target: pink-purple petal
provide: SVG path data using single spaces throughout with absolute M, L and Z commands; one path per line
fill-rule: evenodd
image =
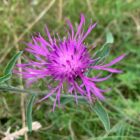
M 110 63 L 103 65 L 103 67 L 109 67 L 115 64 L 123 59 L 126 55 L 127 54 L 122 54 L 122 55 L 111 61 Z
M 89 53 L 88 46 L 83 42 L 89 34 L 95 27 L 97 23 L 91 24 L 85 32 L 83 26 L 85 23 L 85 18 L 83 14 L 81 14 L 80 24 L 79 24 L 75 33 L 72 23 L 67 19 L 67 23 L 69 27 L 69 31 L 68 29 L 67 34 L 62 40 L 57 33 L 57 39 L 54 35 L 52 38 L 47 26 L 45 28 L 47 35 L 47 40 L 39 34 L 32 37 L 32 41 L 28 43 L 23 43 L 27 45 L 26 51 L 33 56 L 31 59 L 26 56 L 24 58 L 25 62 L 21 64 L 16 65 L 16 69 L 12 73 L 21 74 L 26 81 L 26 84 L 29 86 L 40 79 L 52 80 L 51 85 L 47 85 L 48 89 L 48 94 L 38 101 L 41 102 L 45 100 L 54 94 L 56 96 L 53 107 L 53 112 L 56 106 L 56 102 L 60 107 L 60 102 L 61 94 L 63 90 L 63 85 L 68 85 L 67 92 L 74 95 L 77 104 L 78 102 L 78 95 L 85 97 L 92 103 L 93 98 L 97 98 L 101 100 L 105 100 L 103 93 L 108 91 L 98 88 L 95 83 L 104 81 L 111 77 L 111 74 L 105 77 L 101 77 L 102 71 L 107 71 L 111 73 L 120 73 L 123 71 L 116 69 L 110 67 L 120 61 L 125 57 L 125 54 L 122 55 L 113 60 L 109 64 L 104 64 L 105 61 L 99 64 L 95 64 L 100 58 L 93 58 Z M 99 70 L 100 73 L 91 78 L 88 75 L 89 70 L 95 70 Z M 53 82 L 59 84 L 53 89 Z M 18 71 L 17 68 L 18 68 L 22 69 L 22 71 Z

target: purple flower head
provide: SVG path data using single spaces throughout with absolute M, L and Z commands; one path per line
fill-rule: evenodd
M 110 74 L 106 77 L 100 77 L 100 74 L 96 76 L 92 77 L 88 77 L 86 73 L 91 69 L 94 70 L 107 71 L 111 73 L 120 73 L 121 71 L 110 67 L 124 58 L 124 54 L 118 57 L 109 63 L 107 64 L 99 63 L 101 64 L 96 64 L 96 58 L 92 59 L 89 53 L 88 48 L 83 42 L 88 35 L 93 29 L 96 25 L 96 23 L 89 26 L 86 32 L 84 32 L 83 27 L 85 20 L 84 15 L 81 14 L 81 20 L 76 32 L 75 32 L 71 23 L 69 20 L 67 22 L 70 29 L 68 32 L 68 36 L 61 40 L 58 35 L 58 40 L 54 37 L 52 38 L 47 27 L 46 26 L 46 31 L 48 39 L 44 39 L 40 34 L 32 38 L 32 42 L 27 43 L 26 51 L 33 55 L 35 57 L 34 61 L 28 58 L 28 63 L 24 64 L 16 65 L 22 68 L 22 72 L 20 72 L 26 80 L 28 86 L 39 79 L 47 78 L 53 81 L 49 87 L 49 91 L 46 96 L 41 99 L 40 102 L 46 99 L 55 93 L 56 97 L 54 104 L 54 109 L 57 101 L 60 106 L 60 97 L 63 90 L 67 88 L 67 93 L 74 94 L 77 103 L 77 93 L 85 97 L 91 102 L 93 97 L 103 100 L 104 98 L 103 93 L 106 91 L 101 89 L 96 86 L 96 82 L 101 82 L 106 80 L 112 75 Z M 57 85 L 54 88 L 53 85 Z

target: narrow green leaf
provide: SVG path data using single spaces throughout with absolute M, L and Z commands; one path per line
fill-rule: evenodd
M 99 58 L 95 63 L 95 65 L 101 61 L 105 58 L 106 58 L 106 57 L 109 53 L 110 49 L 109 44 L 112 44 L 114 41 L 113 37 L 111 32 L 107 32 L 106 36 L 106 40 L 105 44 L 100 48 L 102 49 L 100 49 L 95 53 L 94 58 L 97 58 L 95 59 Z
M 34 100 L 35 102 L 36 95 L 31 95 L 31 99 L 30 97 L 29 101 L 27 105 L 26 116 L 27 124 L 29 132 L 33 131 L 32 130 L 32 111 Z
M 10 79 L 11 75 L 10 73 L 5 75 L 1 77 L 0 78 L 0 83 L 2 83 Z
M 97 114 L 104 126 L 106 131 L 109 131 L 110 129 L 110 121 L 107 113 L 105 109 L 101 104 L 101 102 L 100 104 L 98 100 L 95 104 L 95 106 L 93 108 L 94 112 Z
M 4 74 L 7 74 L 12 73 L 12 70 L 17 60 L 21 55 L 23 52 L 21 51 L 19 52 L 13 56 L 7 65 L 4 71 Z

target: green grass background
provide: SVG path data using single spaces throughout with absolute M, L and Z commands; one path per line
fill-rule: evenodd
M 99 119 L 89 106 L 81 103 L 80 102 L 77 106 L 73 100 L 66 104 L 65 109 L 56 108 L 55 112 L 52 112 L 52 108 L 53 102 L 50 100 L 44 102 L 38 106 L 33 108 L 33 120 L 41 123 L 43 127 L 39 131 L 29 134 L 29 140 L 140 140 L 140 0 L 61 0 L 55 0 L 51 7 L 47 11 L 48 5 L 54 0 L 1 0 L 0 3 L 0 76 L 7 63 L 10 59 L 17 51 L 16 47 L 18 46 L 21 51 L 26 47 L 20 42 L 25 41 L 30 41 L 32 35 L 39 32 L 45 36 L 44 27 L 47 23 L 51 33 L 58 32 L 61 36 L 65 35 L 65 28 L 66 26 L 65 21 L 68 17 L 76 27 L 79 22 L 80 13 L 84 14 L 86 18 L 86 22 L 85 29 L 89 26 L 91 18 L 93 22 L 97 22 L 97 26 L 88 37 L 85 42 L 90 46 L 96 42 L 98 50 L 105 41 L 105 34 L 106 30 L 110 30 L 114 37 L 114 43 L 112 46 L 111 52 L 107 60 L 108 61 L 123 53 L 127 53 L 127 57 L 114 67 L 121 68 L 124 72 L 118 75 L 114 74 L 112 78 L 106 82 L 98 84 L 103 88 L 111 87 L 112 89 L 110 92 L 106 93 L 106 103 L 103 104 L 109 115 L 111 123 L 111 128 L 109 132 L 105 131 L 103 126 Z M 0 132 L 6 132 L 9 127 L 11 127 L 11 133 L 18 129 L 22 126 L 20 106 L 20 95 L 15 94 L 11 94 L 7 92 L 1 92 L 0 95 Z M 19 79 L 15 76 L 7 84 L 12 85 L 19 87 L 20 85 Z M 41 90 L 45 90 L 45 81 L 40 81 L 35 87 Z M 22 136 L 19 140 L 24 140 Z M 28 96 L 26 96 L 26 101 L 27 103 Z M 22 61 L 24 61 L 24 57 L 22 57 Z M 0 133 L 0 139 L 2 137 Z

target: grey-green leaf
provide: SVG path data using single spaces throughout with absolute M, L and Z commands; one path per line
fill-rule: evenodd
M 15 65 L 15 64 L 17 60 L 21 55 L 23 52 L 21 51 L 19 52 L 13 56 L 7 65 L 4 71 L 4 74 L 7 74 L 12 73 L 12 70 Z
M 109 131 L 110 129 L 110 121 L 107 113 L 105 109 L 99 101 L 98 100 L 95 104 L 95 106 L 93 108 L 94 112 L 97 114 L 104 126 L 106 131 Z
M 29 132 L 33 131 L 32 130 L 32 110 L 33 106 L 36 96 L 37 95 L 31 95 L 31 99 L 30 97 L 29 101 L 27 105 L 26 116 L 27 124 Z
M 111 32 L 107 32 L 106 37 L 106 44 L 110 43 L 111 45 L 114 41 L 114 40 L 113 36 Z
M 10 79 L 11 75 L 10 73 L 5 75 L 1 77 L 0 78 L 0 83 L 2 83 Z
M 93 58 L 97 59 L 97 60 L 94 65 L 95 65 L 100 62 L 105 58 L 106 58 L 106 57 L 109 53 L 110 49 L 109 44 L 112 44 L 114 41 L 113 36 L 111 32 L 107 32 L 106 36 L 106 40 L 105 44 L 101 47 L 102 48 L 98 50 L 95 54 Z

